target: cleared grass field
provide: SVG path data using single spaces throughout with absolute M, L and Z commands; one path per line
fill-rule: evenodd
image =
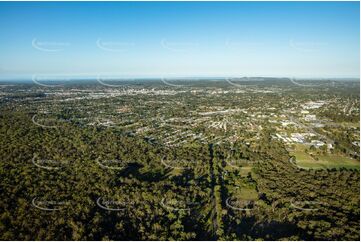
M 318 160 L 315 159 L 304 151 L 307 146 L 301 145 L 297 145 L 294 150 L 290 153 L 296 157 L 296 163 L 299 167 L 307 169 L 318 169 L 337 168 L 335 169 L 341 168 L 358 169 L 360 168 L 359 161 L 346 157 L 336 154 L 331 154 L 319 155 L 317 156 Z
M 226 161 L 226 164 L 225 169 L 230 171 L 234 170 L 238 170 L 239 171 L 241 176 L 243 177 L 248 175 L 248 173 L 253 173 L 252 170 L 253 166 L 252 162 L 250 162 L 246 160 L 238 160 L 234 161 Z
M 252 188 L 243 187 L 239 187 L 241 188 L 237 191 L 237 197 L 247 200 L 257 200 L 258 198 L 258 194 L 256 190 Z

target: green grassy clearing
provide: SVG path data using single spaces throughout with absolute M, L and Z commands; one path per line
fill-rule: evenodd
M 307 146 L 303 145 L 297 145 L 294 151 L 291 152 L 291 155 L 294 155 L 296 158 L 296 163 L 299 167 L 303 168 L 322 169 L 332 168 L 336 168 L 336 169 L 344 167 L 345 168 L 355 169 L 359 169 L 360 168 L 359 163 L 359 161 L 343 156 L 336 154 L 331 154 L 317 155 L 317 159 L 314 158 L 309 154 L 304 151 Z

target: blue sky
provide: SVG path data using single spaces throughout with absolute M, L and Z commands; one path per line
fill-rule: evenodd
M 353 2 L 118 2 L 59 2 L 55 3 L 37 2 L 0 2 L 0 78 L 25 77 L 42 74 L 57 74 L 87 76 L 108 75 L 150 77 L 173 76 L 283 76 L 306 77 L 359 77 L 360 30 L 359 21 L 359 2 Z

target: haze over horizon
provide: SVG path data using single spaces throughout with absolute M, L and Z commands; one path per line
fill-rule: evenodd
M 359 2 L 182 2 L 105 2 L 59 2 L 55 3 L 43 2 L 12 3 L 0 2 L 0 25 L 2 32 L 0 36 L 0 80 L 30 78 L 35 74 L 62 75 L 89 77 L 95 77 L 102 74 L 128 77 L 153 78 L 174 76 L 181 77 L 219 77 L 238 76 L 333 78 L 359 78 L 360 66 L 359 57 L 360 49 Z

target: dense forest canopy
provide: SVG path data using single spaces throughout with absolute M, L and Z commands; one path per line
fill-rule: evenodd
M 360 212 L 359 169 L 352 166 L 307 169 L 297 166 L 298 153 L 292 154 L 296 148 L 274 137 L 282 128 L 286 134 L 296 132 L 292 126 L 275 125 L 288 114 L 300 119 L 298 109 L 310 101 L 327 100 L 327 104 L 313 111 L 325 126 L 306 129 L 301 125 L 310 125 L 303 120 L 298 127 L 304 133 L 315 132 L 323 143 L 332 140 L 332 149 L 311 147 L 301 151 L 316 157 L 338 157 L 359 164 L 359 148 L 352 144 L 359 135 L 359 104 L 358 83 L 341 83 L 336 86 L 314 88 L 296 87 L 281 80 L 246 84 L 239 90 L 217 82 L 199 82 L 197 87 L 170 87 L 151 82 L 132 84 L 116 90 L 98 84 L 86 83 L 53 88 L 27 84 L 3 85 L 0 103 L 0 145 L 1 151 L 0 174 L 1 179 L 0 222 L 0 239 L 5 240 L 359 240 Z

